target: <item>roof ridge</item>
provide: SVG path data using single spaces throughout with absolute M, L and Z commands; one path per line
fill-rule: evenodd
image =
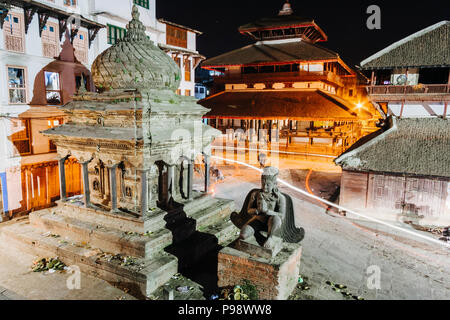
M 423 36 L 445 25 L 450 24 L 450 21 L 446 20 L 437 23 L 410 35 L 394 43 L 378 52 L 364 60 L 359 65 L 363 66 L 374 60 L 399 47 L 404 44 Z

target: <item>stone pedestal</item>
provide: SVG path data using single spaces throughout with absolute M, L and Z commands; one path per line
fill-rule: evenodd
M 232 244 L 220 251 L 218 258 L 218 287 L 225 287 L 234 286 L 240 284 L 245 280 L 249 281 L 256 287 L 260 300 L 287 300 L 297 285 L 300 269 L 300 263 L 302 248 L 300 244 L 292 244 L 282 243 L 281 248 L 278 253 L 259 247 L 255 240 L 247 241 L 236 240 Z

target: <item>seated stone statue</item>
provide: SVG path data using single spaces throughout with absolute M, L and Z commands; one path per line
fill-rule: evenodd
M 263 172 L 262 179 L 262 189 L 256 189 L 251 191 L 247 196 L 242 209 L 240 213 L 232 213 L 231 218 L 232 222 L 241 230 L 240 239 L 245 240 L 254 236 L 259 244 L 265 248 L 272 249 L 274 236 L 282 238 L 286 243 L 299 243 L 304 237 L 305 232 L 303 228 L 296 228 L 294 214 L 292 198 L 288 195 L 280 192 L 277 187 L 278 169 L 273 167 L 266 167 Z

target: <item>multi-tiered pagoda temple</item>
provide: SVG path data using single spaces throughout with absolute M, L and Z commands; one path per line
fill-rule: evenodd
M 282 132 L 283 145 L 293 148 L 297 146 L 310 152 L 337 155 L 346 149 L 362 136 L 376 129 L 375 122 L 381 116 L 367 99 L 365 90 L 360 84 L 365 78 L 347 65 L 338 54 L 317 44 L 327 41 L 328 37 L 314 20 L 295 15 L 288 1 L 276 17 L 262 19 L 240 27 L 239 32 L 254 39 L 256 43 L 207 60 L 202 64 L 202 68 L 216 71 L 220 76 L 215 77 L 212 95 L 198 103 L 212 110 L 206 116 L 210 125 L 223 131 L 230 129 L 240 129 L 251 132 L 246 136 L 251 140 L 254 132 L 265 129 L 268 134 L 267 140 L 279 142 L 278 138 L 272 138 L 271 131 L 276 128 Z

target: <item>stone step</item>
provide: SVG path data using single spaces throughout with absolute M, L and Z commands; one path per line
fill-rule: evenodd
M 112 259 L 100 249 L 84 245 L 83 244 L 49 236 L 34 227 L 27 221 L 21 221 L 21 222 L 0 228 L 0 238 L 3 245 L 13 246 L 28 253 L 45 257 L 57 257 L 68 266 L 75 265 L 79 267 L 81 271 L 102 279 L 120 287 L 124 287 L 130 289 L 133 294 L 142 297 L 147 296 L 171 279 L 172 276 L 178 272 L 178 262 L 176 257 L 165 252 L 160 252 L 160 254 L 150 259 L 134 258 L 135 263 L 132 265 L 122 265 L 123 261 Z
M 226 220 L 221 222 L 201 229 L 201 232 L 208 233 L 215 236 L 218 240 L 218 244 L 223 247 L 225 247 L 235 240 L 239 237 L 240 230 L 229 220 Z
M 173 212 L 169 212 L 162 210 L 158 208 L 154 212 L 150 214 L 145 217 L 144 228 L 147 231 L 153 232 L 157 230 L 165 227 L 167 222 L 164 218 L 169 214 L 173 214 L 179 211 L 185 212 L 188 216 L 199 210 L 202 210 L 210 206 L 217 201 L 209 195 L 199 195 L 194 201 L 184 204 L 182 203 L 183 207 L 178 209 L 174 209 Z
M 45 232 L 50 232 L 53 234 L 61 236 L 62 239 L 68 239 L 82 243 L 86 243 L 94 247 L 100 248 L 106 252 L 116 254 L 123 254 L 138 257 L 145 257 L 146 249 L 146 243 L 150 240 L 146 236 L 135 234 L 129 234 L 120 230 L 97 225 L 92 223 L 76 219 L 56 213 L 52 213 L 45 211 L 30 213 L 30 224 Z
M 122 213 L 124 212 L 114 213 L 109 212 L 99 209 L 89 208 L 85 208 L 75 201 L 74 203 L 70 202 L 58 202 L 58 206 L 47 210 L 53 213 L 54 212 L 72 218 L 97 225 L 101 225 L 110 228 L 121 230 L 125 232 L 133 232 L 142 234 L 145 233 L 144 228 L 144 218 L 135 217 L 130 214 Z
M 231 213 L 234 209 L 234 201 L 230 200 L 220 199 L 216 199 L 216 202 L 209 207 L 199 211 L 190 216 L 191 218 L 196 220 L 198 229 L 207 227 L 210 225 L 218 223 L 228 219 Z
M 166 229 L 161 229 L 153 233 L 144 235 L 138 234 L 130 234 L 123 231 L 96 225 L 88 222 L 75 219 L 55 213 L 41 212 L 30 213 L 30 223 L 45 232 L 51 232 L 52 234 L 59 235 L 63 239 L 67 238 L 73 241 L 89 244 L 93 247 L 100 248 L 102 251 L 114 254 L 123 254 L 135 257 L 145 258 L 149 258 L 153 257 L 166 247 L 172 243 L 172 233 Z

